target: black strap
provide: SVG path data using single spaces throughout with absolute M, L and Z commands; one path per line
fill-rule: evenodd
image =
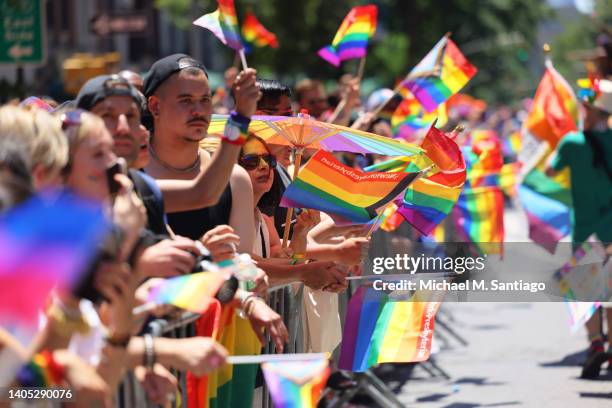
M 163 202 L 160 203 L 155 194 L 148 184 L 137 170 L 129 169 L 129 175 L 134 184 L 134 190 L 142 201 L 147 213 L 148 229 L 157 235 L 167 235 L 167 230 L 164 221 L 164 209 Z
M 260 221 L 260 226 L 259 230 L 261 239 L 262 252 L 262 256 L 263 258 L 267 258 L 266 242 L 264 238 L 263 227 L 263 222 L 265 222 L 262 218 Z

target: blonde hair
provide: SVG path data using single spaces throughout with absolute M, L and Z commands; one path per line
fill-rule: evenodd
M 80 117 L 80 124 L 76 125 L 70 125 L 64 130 L 67 140 L 69 153 L 67 162 L 63 169 L 65 175 L 69 173 L 71 169 L 72 158 L 80 144 L 84 140 L 95 131 L 106 130 L 106 127 L 104 121 L 96 115 L 90 112 L 82 111 Z
M 45 111 L 40 109 L 27 110 L 22 108 L 11 106 L 0 107 L 0 137 L 12 137 L 23 142 L 28 149 L 31 167 L 41 165 L 46 169 L 62 169 L 68 161 L 68 143 L 61 129 L 61 121 Z

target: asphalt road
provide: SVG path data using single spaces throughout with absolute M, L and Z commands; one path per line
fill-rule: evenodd
M 420 367 L 414 369 L 411 377 L 401 388 L 399 395 L 401 402 L 407 406 L 457 408 L 492 407 L 612 407 L 612 371 L 604 371 L 599 380 L 583 380 L 579 378 L 580 366 L 587 344 L 585 331 L 581 329 L 574 334 L 570 333 L 568 312 L 564 303 L 447 303 L 443 304 L 440 315 L 449 326 L 469 343 L 465 346 L 438 325 L 436 329 L 436 344 L 439 349 L 432 360 L 452 378 L 433 377 Z M 527 230 L 523 214 L 516 210 L 507 210 L 506 217 L 506 241 L 527 241 Z M 401 384 L 390 382 L 392 386 Z

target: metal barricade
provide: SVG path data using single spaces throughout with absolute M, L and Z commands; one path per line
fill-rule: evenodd
M 289 341 L 284 350 L 285 353 L 299 353 L 304 351 L 304 340 L 302 318 L 303 288 L 302 284 L 289 284 L 270 290 L 268 301 L 269 306 L 281 316 L 288 330 L 289 336 Z M 199 318 L 199 314 L 185 312 L 176 318 L 168 319 L 156 319 L 149 322 L 143 332 L 150 334 L 154 337 L 186 338 L 195 336 L 195 328 L 193 323 Z M 126 375 L 119 388 L 114 402 L 117 408 L 148 407 L 154 407 L 155 405 L 147 401 L 145 393 L 131 370 Z M 186 373 L 173 370 L 178 382 L 184 407 L 187 400 Z M 261 407 L 271 407 L 272 403 L 264 383 L 261 389 Z M 276 347 L 267 334 L 265 345 L 261 351 L 266 354 L 277 353 Z M 172 406 L 176 408 L 177 402 L 175 401 Z
M 149 322 L 146 326 L 144 332 L 150 334 L 154 337 L 186 338 L 195 336 L 194 322 L 201 316 L 199 314 L 188 312 L 183 312 L 177 318 L 167 319 L 156 319 Z M 144 407 L 148 408 L 157 406 L 147 400 L 144 390 L 135 377 L 133 371 L 128 371 L 125 376 L 115 396 L 115 406 L 118 408 L 139 408 Z M 178 381 L 182 401 L 187 401 L 186 373 L 181 371 L 172 370 Z M 172 403 L 173 408 L 177 407 L 177 400 Z M 183 403 L 183 407 L 187 406 Z

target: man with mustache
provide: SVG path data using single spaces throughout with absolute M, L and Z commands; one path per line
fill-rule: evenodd
M 249 177 L 245 170 L 235 164 L 246 135 L 250 118 L 254 113 L 261 94 L 255 83 L 255 70 L 249 69 L 237 75 L 232 90 L 235 101 L 235 110 L 231 113 L 222 143 L 213 156 L 199 147 L 199 143 L 206 137 L 212 113 L 212 97 L 205 66 L 185 54 L 175 54 L 161 59 L 154 63 L 144 81 L 144 93 L 147 98 L 148 108 L 153 118 L 153 131 L 150 142 L 150 162 L 145 168 L 148 174 L 156 178 L 162 188 L 167 206 L 169 224 L 175 233 L 194 239 L 198 239 L 217 226 L 227 224 L 238 226 L 234 232 L 241 238 L 237 248 L 242 252 L 251 252 L 254 238 L 253 220 L 243 211 L 231 211 L 233 201 L 248 208 L 252 195 Z M 181 190 L 163 187 L 171 180 L 188 180 L 194 184 L 205 176 L 205 188 L 198 194 L 184 194 Z M 203 196 L 210 197 L 206 201 Z

